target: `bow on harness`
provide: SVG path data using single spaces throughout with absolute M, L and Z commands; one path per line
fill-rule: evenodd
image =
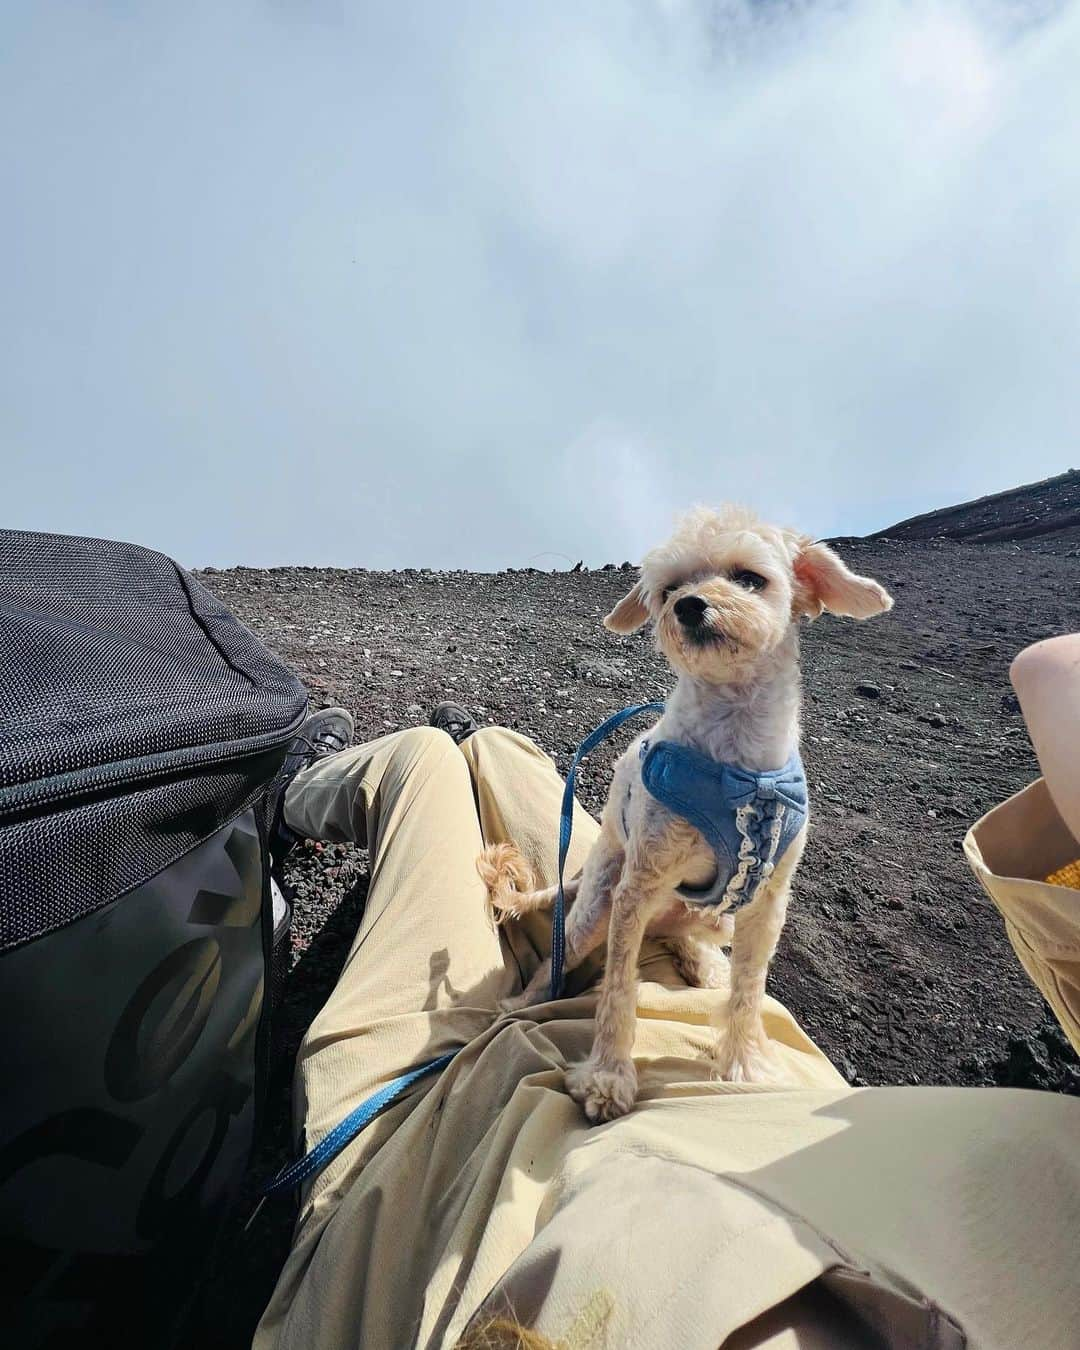
M 687 905 L 710 906 L 728 902 L 729 910 L 748 903 L 807 820 L 806 780 L 797 751 L 779 771 L 757 773 L 717 761 L 677 742 L 644 740 L 640 746 L 641 780 L 650 795 L 694 826 L 710 845 L 717 859 L 717 877 L 705 888 L 678 887 L 677 892 Z M 337 1156 L 377 1114 L 422 1078 L 446 1068 L 458 1051 L 452 1050 L 397 1077 L 366 1099 L 324 1136 L 308 1154 L 287 1166 L 263 1186 L 259 1202 L 246 1227 L 250 1226 L 267 1197 L 298 1186 L 315 1175 Z M 663 714 L 663 702 L 631 706 L 615 714 L 586 737 L 576 751 L 566 781 L 560 812 L 557 891 L 553 914 L 550 997 L 561 997 L 565 962 L 565 917 L 564 870 L 572 833 L 576 772 L 585 756 L 626 721 L 645 714 Z M 629 797 L 623 808 L 623 829 L 626 834 Z

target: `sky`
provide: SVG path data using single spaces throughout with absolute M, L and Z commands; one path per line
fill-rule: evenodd
M 1080 0 L 808 0 L 542 0 L 386 0 L 5 1 L 0 18 L 0 525 L 133 539 L 190 564 L 482 568 L 637 560 L 686 505 L 736 500 L 820 536 L 868 532 L 902 517 L 1080 465 Z

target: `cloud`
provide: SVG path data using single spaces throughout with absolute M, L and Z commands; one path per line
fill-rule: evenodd
M 0 228 L 9 275 L 0 327 L 0 430 L 9 524 L 138 538 L 192 563 L 272 562 L 499 567 L 551 552 L 596 563 L 640 554 L 684 503 L 736 497 L 821 534 L 868 530 L 915 511 L 1067 468 L 1080 430 L 1075 372 L 1080 364 L 1080 167 L 1073 138 L 1080 111 L 1078 6 L 872 0 L 867 5 L 700 3 L 305 5 L 278 2 L 261 8 L 40 5 L 0 16 L 1 171 L 11 199 Z

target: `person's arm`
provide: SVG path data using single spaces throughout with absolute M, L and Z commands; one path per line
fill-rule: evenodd
M 1080 637 L 1079 633 L 1047 640 L 1026 648 L 1013 661 L 1010 674 L 1047 787 L 1059 814 L 1076 840 L 1080 841 Z

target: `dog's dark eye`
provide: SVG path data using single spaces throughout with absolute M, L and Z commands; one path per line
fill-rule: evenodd
M 758 591 L 765 589 L 768 583 L 766 578 L 756 572 L 746 569 L 742 569 L 732 574 L 732 581 L 751 590 Z
M 670 586 L 663 589 L 662 594 L 662 601 L 666 602 L 675 588 Z

